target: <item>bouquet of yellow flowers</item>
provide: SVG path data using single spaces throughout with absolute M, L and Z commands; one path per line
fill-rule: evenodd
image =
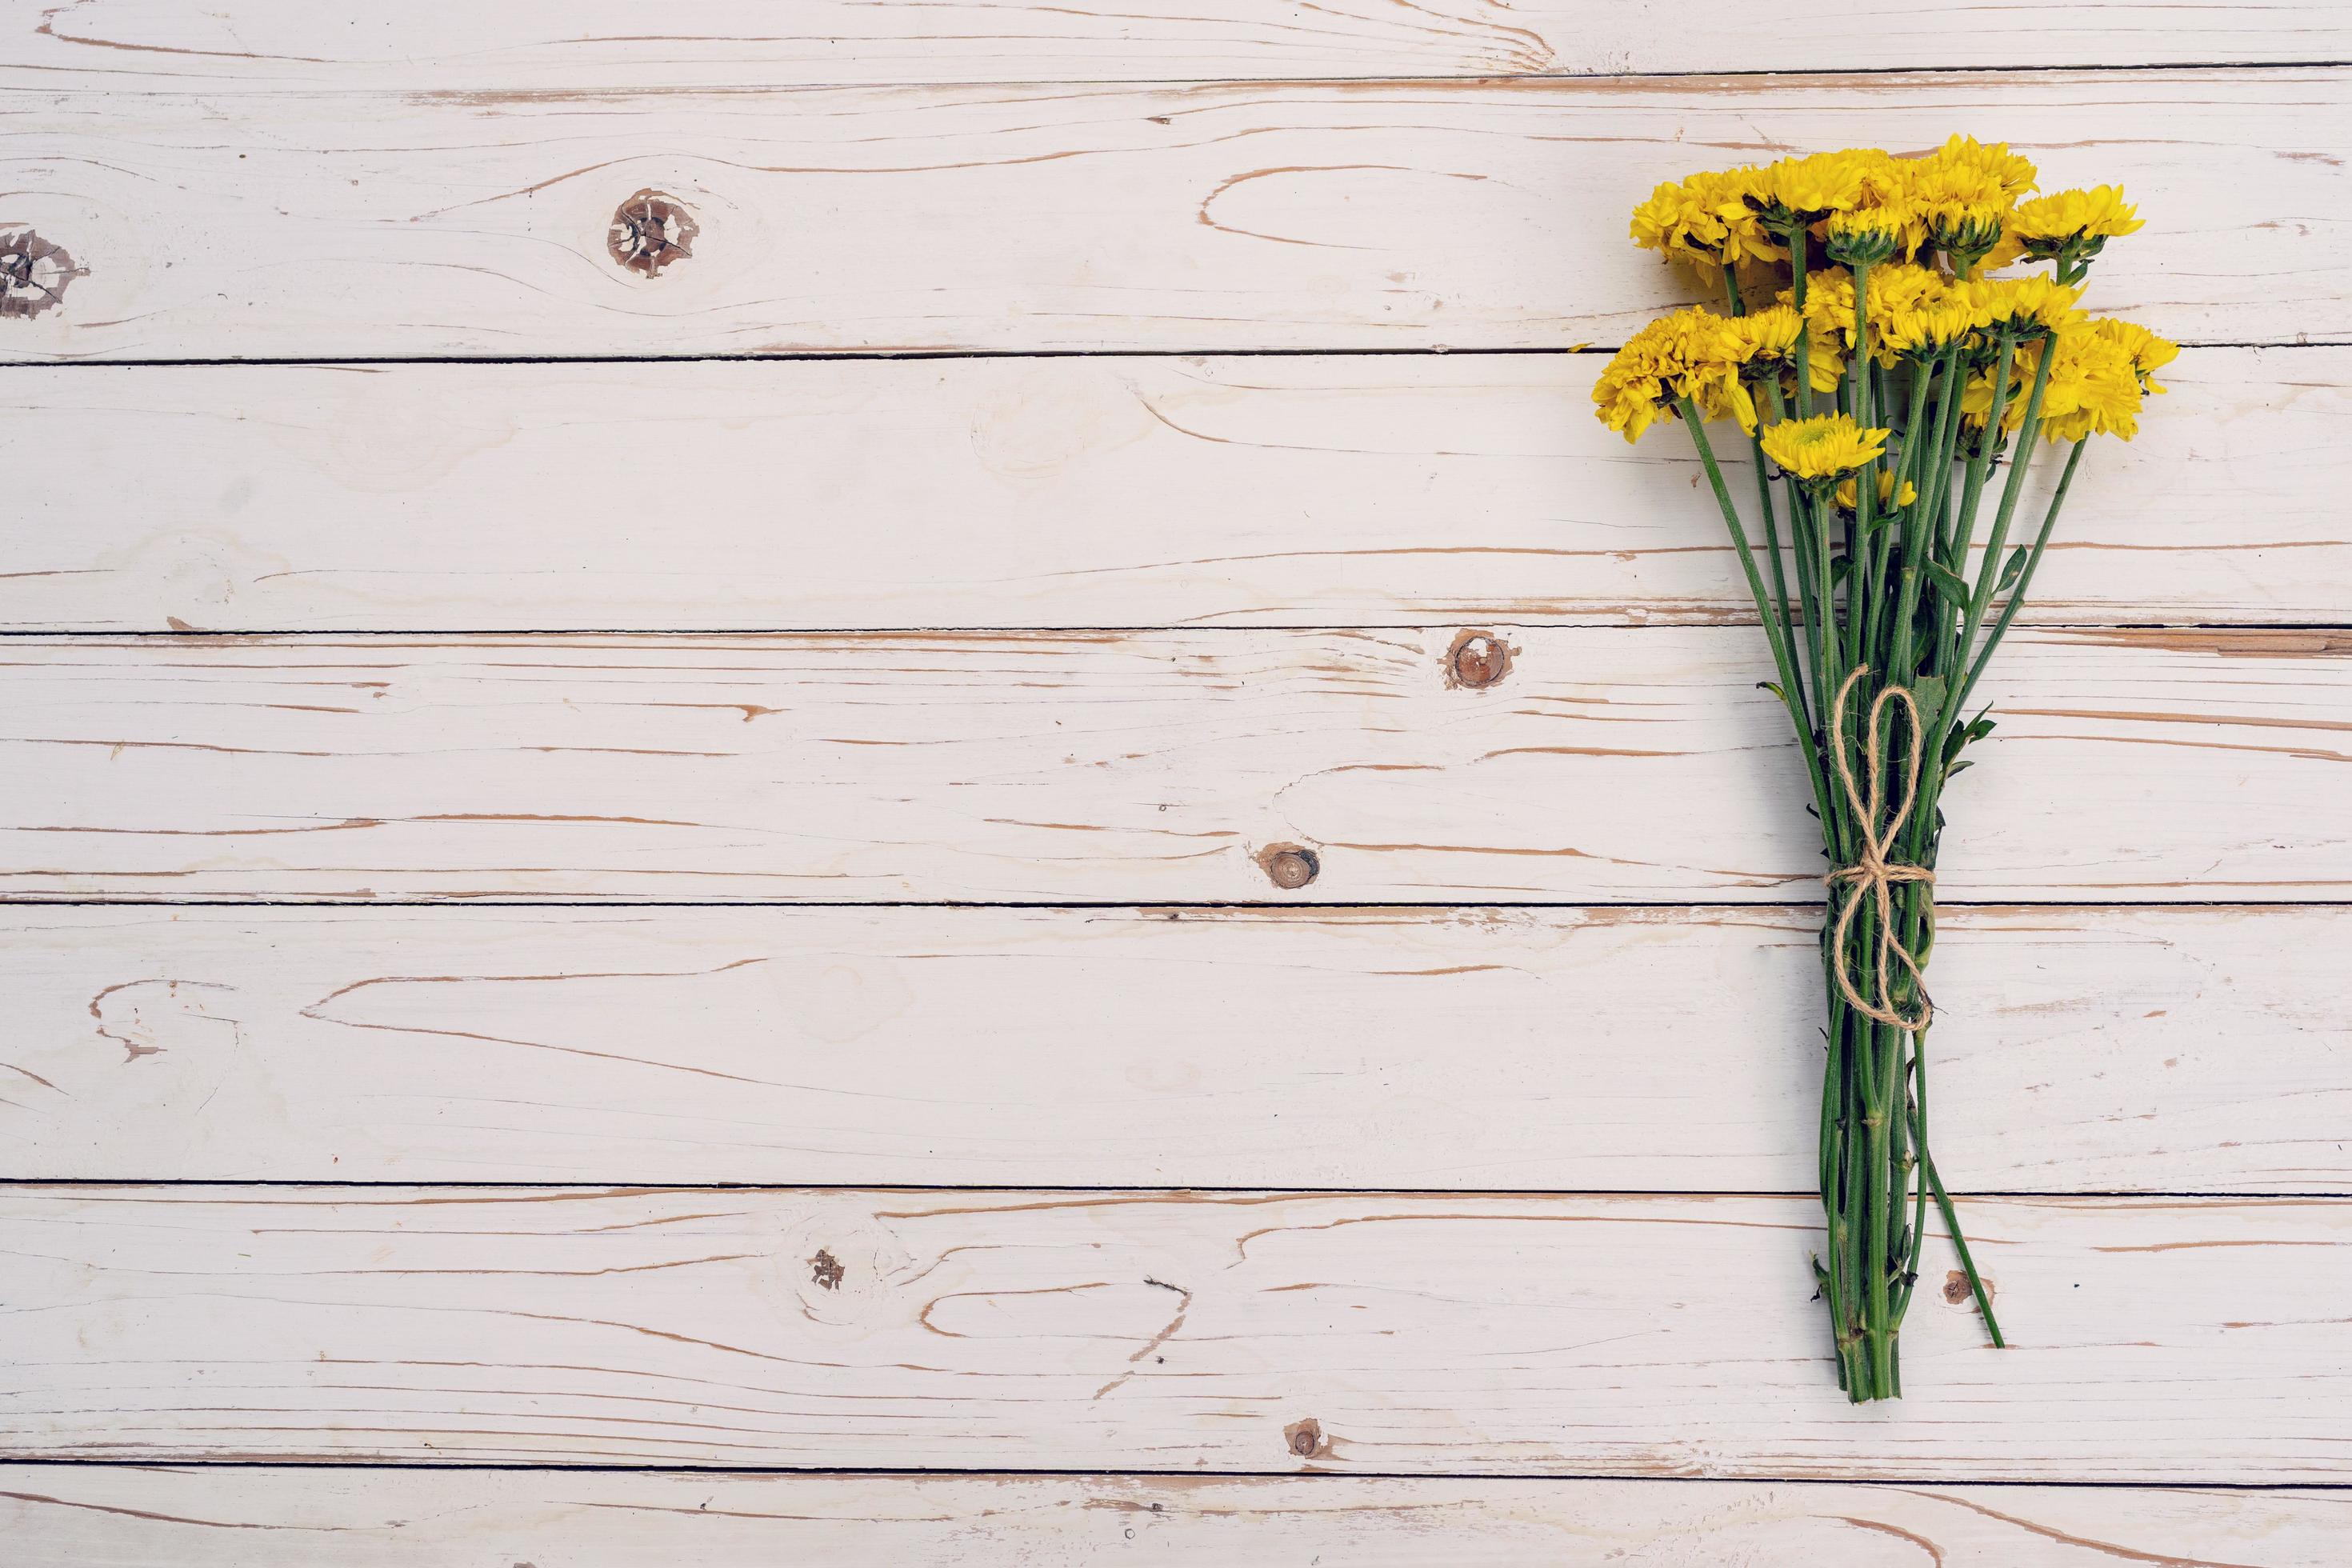
M 2002 146 L 1958 136 L 1923 157 L 1848 149 L 1661 184 L 1633 214 L 1633 238 L 1695 268 L 1725 307 L 1681 309 L 1643 329 L 1613 357 L 1593 390 L 1600 419 L 1633 441 L 1664 420 L 1687 426 L 1754 600 L 1779 678 L 1764 684 L 1788 709 L 1832 868 L 1822 945 L 1828 1011 L 1819 1174 L 1828 1239 L 1814 1272 L 1831 1316 L 1839 1383 L 1855 1403 L 1901 1394 L 1897 1336 L 1917 1275 L 1928 1195 L 1936 1200 L 1993 1344 L 2003 1341 L 1928 1147 L 1924 1039 L 1933 1014 L 1925 988 L 1944 786 L 1992 723 L 1965 710 L 1991 655 L 2023 604 L 2090 436 L 2131 437 L 2154 373 L 2179 351 L 2143 328 L 2077 309 L 2085 277 L 2105 243 L 2141 226 L 2116 187 L 2034 196 L 2036 168 Z M 1708 420 L 1736 421 L 1755 461 L 1757 531 L 1742 518 L 1707 435 Z M 2011 532 L 2038 441 L 2067 449 L 2037 532 L 2013 545 Z

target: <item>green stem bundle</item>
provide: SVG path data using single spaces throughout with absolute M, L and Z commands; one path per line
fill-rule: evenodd
M 1926 1088 L 1927 995 L 1906 957 L 1924 966 L 1933 942 L 1932 878 L 1941 832 L 1941 788 L 1990 723 L 1964 719 L 1964 704 L 2014 616 L 2048 542 L 2082 450 L 2077 441 L 2034 539 L 2005 565 L 2000 554 L 2025 489 L 2053 359 L 2048 332 L 2031 321 L 2003 325 L 1973 351 L 1937 345 L 1876 367 L 1858 285 L 1853 367 L 1835 395 L 1844 412 L 1891 419 L 1885 453 L 1850 474 L 1855 489 L 1844 505 L 1832 482 L 1775 474 L 1759 459 L 1759 497 L 1766 526 L 1761 552 L 1752 541 L 1691 399 L 1679 403 L 1759 616 L 1837 879 L 1821 941 L 1828 1022 L 1819 1171 L 1828 1243 L 1815 1265 L 1843 1387 L 1856 1403 L 1900 1394 L 1899 1329 L 1916 1284 L 1931 1196 L 1993 1343 L 2003 1340 L 1931 1152 Z M 1777 370 L 1753 385 L 1761 418 L 1778 422 L 1784 395 Z M 2032 348 L 2034 370 L 2018 411 L 2010 384 Z M 1978 546 L 1979 510 L 1995 494 L 1990 530 Z M 1916 708 L 1879 700 L 1892 688 L 1911 694 Z M 1979 384 L 1979 413 L 1961 408 L 1972 378 Z M 1884 872 L 1857 872 L 1883 844 Z M 1916 773 L 1916 795 L 1905 812 L 1902 781 Z M 1846 921 L 1836 919 L 1849 895 L 1858 903 Z M 1869 877 L 1885 875 L 1883 900 Z

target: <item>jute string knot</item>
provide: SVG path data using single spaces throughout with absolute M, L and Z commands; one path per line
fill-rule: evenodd
M 1833 927 L 1833 973 L 1847 1005 L 1874 1020 L 1913 1033 L 1927 1027 L 1933 1016 L 1919 963 L 1895 933 L 1893 888 L 1901 883 L 1934 883 L 1934 873 L 1924 867 L 1894 862 L 1888 858 L 1916 802 L 1925 738 L 1919 708 L 1908 689 L 1891 685 L 1883 689 L 1870 708 L 1864 752 L 1867 795 L 1848 760 L 1843 717 L 1853 689 L 1870 672 L 1868 667 L 1857 667 L 1842 684 L 1831 713 L 1831 742 L 1837 773 L 1861 829 L 1861 842 L 1853 863 L 1828 873 L 1823 881 L 1833 890 L 1842 886 L 1848 889 Z M 1905 709 L 1912 735 L 1902 797 L 1880 833 L 1877 826 L 1886 803 L 1880 721 L 1890 701 Z M 1877 1000 L 1871 1000 L 1857 987 L 1846 952 L 1848 936 L 1865 898 L 1874 903 L 1878 930 L 1874 974 Z M 1906 1015 L 1894 1005 L 1893 965 L 1898 963 L 1911 974 L 1917 995 L 1916 1012 Z

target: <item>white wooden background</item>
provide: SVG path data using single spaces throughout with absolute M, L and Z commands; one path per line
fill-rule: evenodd
M 341 3 L 26 2 L 0 18 L 0 233 L 38 232 L 82 268 L 50 309 L 0 320 L 0 415 L 12 504 L 0 556 L 0 1556 L 14 1564 L 619 1563 L 2341 1564 L 2352 1555 L 2352 12 L 2336 0 L 1893 6 L 1260 0 Z M 1627 449 L 1586 414 L 1598 351 L 1678 294 L 1622 220 L 1657 178 L 1798 147 L 1933 142 L 1953 130 L 2020 143 L 2054 184 L 2125 180 L 2150 223 L 2101 268 L 2097 299 L 2190 344 L 2137 445 L 2095 454 L 2031 617 L 1989 682 L 2002 728 L 1955 795 L 1934 1048 L 1937 1142 L 2016 1348 L 1991 1352 L 1931 1243 L 1898 1409 L 1843 1405 L 1811 1302 L 1814 847 L 1730 560 L 1675 442 Z M 607 249 L 614 208 L 650 188 L 692 211 L 694 254 L 643 278 Z M 1510 650 L 1493 687 L 1448 680 L 1466 633 Z

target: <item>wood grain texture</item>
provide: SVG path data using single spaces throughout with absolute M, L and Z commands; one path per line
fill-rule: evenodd
M 1633 448 L 1585 416 L 1600 356 L 1343 356 L 324 367 L 24 369 L 0 378 L 19 526 L 0 542 L 0 625 L 15 630 L 690 630 L 1261 624 L 1394 626 L 1459 617 L 1590 624 L 1746 621 L 1753 610 L 1686 444 L 1670 434 Z M 2352 534 L 2337 500 L 2352 483 L 2352 349 L 2191 351 L 2132 444 L 2101 443 L 2084 465 L 2026 615 L 2042 622 L 2352 622 Z
M 908 1468 L 1311 1469 L 1750 1478 L 2312 1482 L 2352 1473 L 2342 1412 L 2352 1392 L 2340 1319 L 2352 1279 L 2352 1202 L 2337 1199 L 1989 1199 L 1966 1203 L 1962 1220 L 1999 1295 L 2011 1350 L 1985 1346 L 1971 1308 L 1945 1301 L 1948 1254 L 1937 1241 L 1906 1328 L 1906 1396 L 1899 1412 L 1850 1407 L 1832 1384 L 1819 1308 L 1807 1300 L 1819 1206 L 1808 1198 L 1085 1194 L 16 1186 L 0 1194 L 0 1246 L 8 1255 L 13 1378 L 0 1395 L 0 1455 L 122 1460 L 345 1458 Z
M 693 637 L 17 639 L 0 657 L 9 733 L 0 740 L 0 885 L 17 897 L 1392 902 L 1798 900 L 1818 898 L 1822 862 L 1783 711 L 1756 683 L 1770 668 L 1754 628 L 1496 629 L 1515 665 L 1486 689 L 1450 688 L 1446 655 L 1458 631 L 1400 630 Z M 2296 631 L 2042 631 L 2012 635 L 1982 692 L 2000 707 L 2002 730 L 1944 802 L 1956 824 L 1939 886 L 1951 900 L 2329 900 L 2352 883 L 2352 847 L 2335 801 L 2352 722 L 2352 666 L 2345 633 Z M 1318 858 L 1312 882 L 1277 886 L 1264 860 L 1289 845 Z
M 703 1568 L 845 1568 L 879 1562 L 916 1568 L 1069 1568 L 1108 1561 L 1295 1568 L 1334 1563 L 1391 1568 L 1688 1568 L 1696 1562 L 1754 1568 L 2110 1568 L 2121 1562 L 2221 1568 L 2337 1568 L 2352 1501 L 2341 1491 L 1576 1480 L 1272 1478 L 802 1475 L 122 1468 L 0 1466 L 0 1519 L 15 1568 L 465 1568 L 529 1563 L 601 1568 L 682 1560 Z
M 14 909 L 0 924 L 0 984 L 15 1021 L 0 1055 L 0 1178 L 970 1184 L 1808 1192 L 1822 1058 L 1815 921 L 1806 910 L 1719 907 L 1626 910 L 868 910 Z M 1936 952 L 1935 1150 L 1957 1191 L 2351 1191 L 2352 1022 L 2340 1003 L 2352 909 L 1948 910 Z
M 2352 59 L 2352 23 L 2326 0 L 2253 0 L 2226 9 L 2169 5 L 2151 0 L 2078 0 L 1980 6 L 1962 15 L 1896 5 L 1839 6 L 1806 0 L 1769 11 L 1727 0 L 1695 0 L 1673 9 L 1534 0 L 1509 5 L 1346 0 L 1284 8 L 1246 0 L 1082 0 L 1076 4 L 981 0 L 947 9 L 918 0 L 799 0 L 786 8 L 749 0 L 682 0 L 663 7 L 656 28 L 630 0 L 507 0 L 490 8 L 439 0 L 374 8 L 299 0 L 247 0 L 234 13 L 196 11 L 154 0 L 81 0 L 24 13 L 8 32 L 0 79 L 47 83 L 86 76 L 117 88 L 162 84 L 356 89 L 392 87 L 559 89 L 1058 79 L 1111 80 L 2016 67 L 2242 64 Z
M 32 226 L 89 269 L 53 310 L 8 322 L 0 355 L 12 359 L 617 355 L 819 351 L 1538 347 L 1614 342 L 1686 289 L 1686 280 L 1624 239 L 1624 215 L 1659 179 L 1801 147 L 1934 145 L 1957 130 L 2010 141 L 2040 158 L 2051 186 L 2120 180 L 2144 206 L 2148 226 L 2101 261 L 2093 301 L 2191 342 L 2343 342 L 2352 331 L 2352 72 L 2337 69 L 1494 81 L 696 90 L 124 93 L 58 83 L 10 93 L 0 224 Z M 619 265 L 608 247 L 616 206 L 649 188 L 678 200 L 700 227 L 690 256 L 647 278 Z

